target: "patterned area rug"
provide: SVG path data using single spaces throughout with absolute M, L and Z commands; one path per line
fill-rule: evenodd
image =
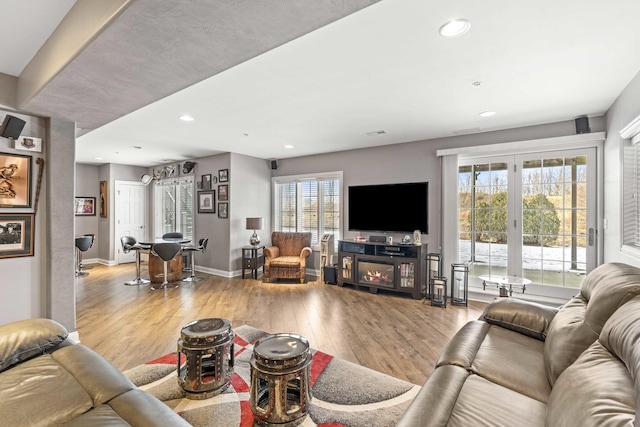
M 312 398 L 309 414 L 301 426 L 345 427 L 395 426 L 397 422 L 419 390 L 419 386 L 331 356 L 316 350 L 312 350 L 311 374 Z M 128 377 L 139 387 L 160 399 L 194 426 L 238 427 L 253 426 L 253 417 L 249 403 L 250 361 L 254 343 L 267 333 L 246 325 L 235 328 L 235 359 L 234 372 L 230 387 L 223 394 L 204 400 L 183 399 L 176 372 L 177 354 L 170 354 L 125 372 Z

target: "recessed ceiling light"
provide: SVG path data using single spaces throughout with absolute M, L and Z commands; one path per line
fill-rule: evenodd
M 494 111 L 485 111 L 478 114 L 482 117 L 490 117 L 495 115 L 497 113 Z
M 284 148 L 289 149 L 291 149 L 295 147 L 292 145 L 285 145 Z
M 180 120 L 187 121 L 193 121 L 194 119 L 194 118 L 190 116 L 185 114 L 186 115 L 182 115 L 178 118 L 180 118 Z
M 137 149 L 142 149 L 142 147 L 140 146 L 132 146 L 132 148 Z
M 465 19 L 458 19 L 447 22 L 440 27 L 439 32 L 442 36 L 447 37 L 456 37 L 461 35 L 467 32 L 470 28 L 470 22 Z
M 101 157 L 94 157 L 94 160 L 103 160 L 103 158 Z

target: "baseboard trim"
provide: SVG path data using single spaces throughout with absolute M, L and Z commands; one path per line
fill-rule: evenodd
M 75 344 L 79 344 L 80 342 L 79 332 L 78 331 L 74 331 L 69 333 L 67 339 L 74 343 Z

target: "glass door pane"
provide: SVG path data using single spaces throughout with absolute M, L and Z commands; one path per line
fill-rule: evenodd
M 588 172 L 590 166 L 587 153 L 575 154 L 540 154 L 535 157 L 525 156 L 520 157 L 522 193 L 521 207 L 522 235 L 521 253 L 522 265 L 522 275 L 537 284 L 569 288 L 579 288 L 587 271 L 591 268 L 588 264 L 588 259 L 596 259 L 588 253 L 595 252 L 595 244 L 589 245 L 589 229 L 594 230 L 594 225 L 590 225 L 588 219 L 595 213 L 588 214 L 588 206 L 595 206 L 595 201 L 590 200 L 595 193 L 588 191 L 588 186 L 594 186 L 593 179 Z
M 490 163 L 477 163 L 459 166 L 459 234 L 460 262 L 470 262 L 470 275 L 476 276 L 488 274 L 507 274 L 508 252 L 507 248 L 508 212 L 508 180 L 509 162 L 492 162 Z

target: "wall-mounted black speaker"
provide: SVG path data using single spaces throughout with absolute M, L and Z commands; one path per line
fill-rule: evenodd
M 16 117 L 10 115 L 6 115 L 2 127 L 2 131 L 0 132 L 0 136 L 14 140 L 18 139 L 26 123 L 26 122 Z
M 271 160 L 270 165 L 271 163 L 271 169 L 273 170 L 277 170 L 278 166 L 278 164 L 277 160 Z
M 587 116 L 581 116 L 583 117 L 579 117 L 575 118 L 575 122 L 576 132 L 578 134 L 590 133 L 591 131 L 590 127 L 589 126 L 589 120 Z

